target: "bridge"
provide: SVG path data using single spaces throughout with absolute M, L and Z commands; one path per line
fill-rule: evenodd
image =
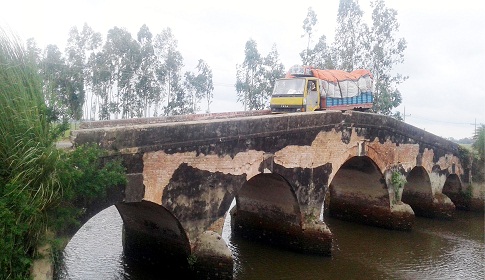
M 220 236 L 226 215 L 231 215 L 232 233 L 304 253 L 331 255 L 333 234 L 323 219 L 324 214 L 351 221 L 397 230 L 412 230 L 415 216 L 452 219 L 455 208 L 464 206 L 464 189 L 469 180 L 469 167 L 464 164 L 458 145 L 413 126 L 386 116 L 354 111 L 326 111 L 285 114 L 272 114 L 267 111 L 255 111 L 158 118 L 88 122 L 72 133 L 73 145 L 95 143 L 109 151 L 111 157 L 121 157 L 129 179 L 127 186 L 112 196 L 107 204 L 90 211 L 93 216 L 100 208 L 115 204 L 122 218 L 124 230 L 124 254 L 150 262 L 162 262 L 176 260 L 182 263 L 189 261 L 201 273 L 224 279 L 232 278 L 233 261 L 230 251 Z M 235 207 L 229 210 L 234 199 Z

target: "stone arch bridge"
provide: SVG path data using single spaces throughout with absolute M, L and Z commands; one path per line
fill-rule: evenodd
M 233 270 L 231 254 L 221 236 L 224 220 L 234 199 L 237 205 L 230 211 L 233 233 L 302 252 L 331 255 L 332 233 L 322 219 L 324 213 L 343 219 L 398 230 L 412 230 L 415 215 L 442 218 L 451 218 L 455 209 L 462 204 L 463 186 L 468 183 L 468 167 L 463 164 L 458 145 L 420 129 L 386 116 L 369 113 L 330 111 L 284 114 L 272 114 L 267 111 L 257 111 L 127 120 L 87 122 L 72 134 L 73 145 L 95 143 L 110 152 L 110 156 L 122 158 L 129 180 L 128 185 L 110 198 L 103 207 L 115 204 L 124 222 L 124 253 L 151 262 L 174 260 L 195 263 L 197 272 L 231 279 Z M 89 213 L 93 215 L 102 209 L 93 206 Z

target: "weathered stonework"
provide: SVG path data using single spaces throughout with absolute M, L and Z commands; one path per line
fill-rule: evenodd
M 232 221 L 237 227 L 232 229 L 257 238 L 264 236 L 280 244 L 290 244 L 294 249 L 317 253 L 329 253 L 331 246 L 332 232 L 324 223 L 314 217 L 321 217 L 324 208 L 337 217 L 384 227 L 408 230 L 412 228 L 415 213 L 426 216 L 450 216 L 455 204 L 443 192 L 443 187 L 451 176 L 456 176 L 451 187 L 446 187 L 446 192 L 451 196 L 461 191 L 461 184 L 467 184 L 468 166 L 462 166 L 457 145 L 432 134 L 386 116 L 359 112 L 326 111 L 295 114 L 252 114 L 213 119 L 206 117 L 157 123 L 153 119 L 122 124 L 110 123 L 107 128 L 92 124 L 88 128 L 73 132 L 74 145 L 95 142 L 113 155 L 122 157 L 128 173 L 134 177 L 124 202 L 134 202 L 138 198 L 155 203 L 169 212 L 182 226 L 192 246 L 200 235 L 208 230 L 220 233 L 232 201 L 236 200 Z M 404 186 L 402 201 L 396 200 L 395 190 L 389 187 L 385 174 L 397 170 L 408 179 L 409 184 Z

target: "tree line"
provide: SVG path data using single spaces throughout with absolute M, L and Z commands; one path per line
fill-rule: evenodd
M 321 35 L 315 43 L 316 36 L 315 27 L 318 22 L 317 13 L 310 6 L 302 24 L 303 32 L 302 38 L 306 39 L 307 46 L 300 54 L 302 65 L 308 65 L 322 69 L 338 69 L 351 72 L 356 69 L 369 69 L 373 75 L 375 86 L 373 111 L 380 114 L 391 115 L 392 109 L 400 105 L 402 101 L 402 96 L 398 86 L 408 78 L 394 71 L 394 66 L 403 62 L 406 43 L 405 38 L 395 38 L 400 27 L 397 18 L 397 11 L 386 6 L 384 0 L 371 1 L 372 21 L 369 26 L 363 19 L 364 13 L 357 0 L 340 0 L 337 16 L 334 42 L 328 45 L 326 35 Z M 245 108 L 258 110 L 267 107 L 275 77 L 280 77 L 284 75 L 284 66 L 279 61 L 278 52 L 275 44 L 267 56 L 263 57 L 258 51 L 256 41 L 249 39 L 245 47 L 245 60 L 237 66 L 237 76 L 236 89 L 238 97 L 238 101 L 243 103 Z M 396 112 L 394 116 L 400 120 L 400 113 Z
M 75 26 L 70 30 L 66 48 L 64 53 L 55 45 L 49 45 L 43 50 L 38 48 L 33 38 L 27 40 L 27 51 L 37 62 L 43 82 L 43 88 L 45 100 L 53 115 L 59 119 L 88 120 L 100 120 L 194 113 L 200 109 L 202 98 L 207 101 L 207 111 L 209 111 L 213 93 L 212 70 L 203 59 L 199 59 L 196 69 L 182 73 L 183 57 L 177 49 L 177 41 L 170 28 L 166 28 L 159 34 L 153 35 L 145 24 L 140 28 L 135 38 L 124 28 L 115 27 L 109 30 L 103 44 L 102 36 L 85 23 L 81 31 Z
M 52 115 L 59 119 L 96 120 L 188 114 L 199 112 L 204 101 L 204 110 L 209 113 L 214 91 L 212 68 L 201 58 L 194 70 L 183 72 L 183 55 L 178 51 L 177 40 L 169 27 L 158 34 L 152 34 L 147 26 L 143 25 L 134 38 L 125 28 L 115 27 L 109 30 L 104 41 L 99 33 L 85 23 L 81 31 L 72 26 L 64 53 L 55 45 L 49 45 L 43 50 L 39 49 L 33 39 L 27 40 L 27 51 L 37 62 L 43 82 L 43 89 L 47 105 Z M 369 26 L 363 19 L 364 13 L 356 0 L 340 0 L 338 9 L 335 36 L 332 44 L 328 44 L 326 35 L 316 35 L 315 27 L 318 22 L 317 13 L 310 6 L 302 24 L 304 38 L 307 46 L 300 54 L 302 65 L 310 65 L 317 68 L 350 71 L 360 68 L 369 69 L 374 77 L 375 86 L 373 112 L 391 115 L 392 109 L 400 105 L 402 98 L 398 86 L 408 78 L 395 72 L 394 66 L 403 62 L 406 43 L 405 38 L 395 38 L 399 28 L 396 10 L 386 7 L 384 0 L 371 1 L 372 21 Z M 268 107 L 275 80 L 283 76 L 285 71 L 275 44 L 266 56 L 260 54 L 255 40 L 250 39 L 246 42 L 244 61 L 236 66 L 236 79 L 235 88 L 238 102 L 243 104 L 245 110 L 260 110 Z M 400 112 L 393 115 L 400 119 Z

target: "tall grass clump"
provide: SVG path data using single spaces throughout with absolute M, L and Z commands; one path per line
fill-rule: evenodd
M 57 136 L 51 124 L 48 110 L 43 99 L 42 85 L 35 63 L 27 54 L 18 38 L 0 28 L 0 279 L 28 279 L 32 260 L 35 255 L 35 250 L 47 227 L 47 219 L 45 210 L 58 198 L 60 191 L 60 183 L 57 175 L 56 164 L 59 158 L 59 152 L 55 146 L 55 140 Z
M 67 237 L 75 232 L 87 215 L 85 211 L 98 201 L 104 201 L 110 188 L 126 185 L 125 168 L 121 165 L 121 160 L 107 157 L 107 152 L 94 145 L 84 145 L 71 151 L 58 150 L 55 144 L 67 127 L 67 122 L 59 123 L 50 109 L 45 104 L 42 82 L 35 64 L 35 58 L 28 55 L 17 37 L 13 36 L 0 27 L 0 279 L 30 279 L 30 267 L 36 257 L 36 249 L 48 238 L 54 250 L 53 254 L 58 255 L 60 249 L 50 233 L 54 233 L 54 238 Z

